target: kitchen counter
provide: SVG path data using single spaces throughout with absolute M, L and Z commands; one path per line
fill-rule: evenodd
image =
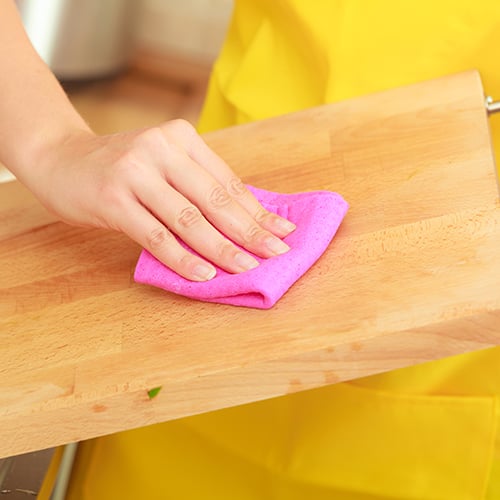
M 205 139 L 248 183 L 284 193 L 328 188 L 343 194 L 351 207 L 335 239 L 321 259 L 271 310 L 266 311 L 197 302 L 133 282 L 132 275 L 141 248 L 122 234 L 67 226 L 46 212 L 26 189 L 15 181 L 0 186 L 0 458 L 176 418 L 295 392 L 500 344 L 500 204 L 481 81 L 477 73 L 469 72 L 209 134 Z M 148 389 L 163 386 L 156 398 L 148 398 Z

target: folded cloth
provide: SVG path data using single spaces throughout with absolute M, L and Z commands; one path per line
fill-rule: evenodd
M 143 250 L 137 264 L 134 277 L 137 282 L 152 285 L 177 294 L 204 301 L 265 309 L 271 308 L 283 295 L 316 261 L 328 247 L 347 211 L 348 205 L 339 194 L 327 191 L 319 191 L 294 194 L 280 194 L 248 186 L 264 207 L 296 224 L 296 230 L 283 239 L 291 247 L 287 253 L 266 259 L 254 256 L 261 264 L 254 269 L 238 274 L 231 274 L 217 267 L 217 274 L 213 279 L 205 282 L 195 282 L 187 280 L 165 266 L 147 251 Z M 195 252 L 182 243 L 191 253 Z

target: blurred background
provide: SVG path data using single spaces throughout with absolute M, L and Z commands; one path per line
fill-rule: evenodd
M 97 133 L 103 134 L 150 125 L 174 118 L 184 118 L 195 124 L 203 102 L 211 66 L 222 45 L 232 8 L 232 0 L 105 0 L 16 0 L 28 35 L 38 52 L 60 80 L 76 108 Z M 8 172 L 0 166 L 0 182 L 12 179 Z

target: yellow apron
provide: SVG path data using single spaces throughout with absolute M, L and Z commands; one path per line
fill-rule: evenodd
M 445 500 L 500 499 L 500 437 L 496 431 L 499 420 L 500 372 L 500 350 L 496 348 L 337 385 L 100 438 L 81 445 L 68 498 L 72 500 L 159 499 L 297 500 L 302 499 L 380 500 L 384 499 Z M 473 68 L 479 68 L 487 91 L 500 97 L 500 2 L 496 0 L 414 0 L 242 0 L 237 2 L 225 45 L 215 66 L 199 129 L 206 131 Z M 495 143 L 500 152 L 500 122 L 492 118 Z

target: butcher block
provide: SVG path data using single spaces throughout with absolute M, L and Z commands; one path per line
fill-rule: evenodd
M 269 311 L 195 301 L 134 282 L 133 271 L 141 248 L 122 234 L 98 229 L 72 227 L 57 220 L 17 181 L 0 185 L 0 458 L 209 411 L 275 397 L 500 344 L 500 210 L 497 178 L 480 75 L 471 71 L 207 134 L 204 139 L 249 185 L 286 193 L 320 190 L 338 191 L 351 206 L 333 241 L 318 262 Z M 161 387 L 154 398 L 147 393 Z

